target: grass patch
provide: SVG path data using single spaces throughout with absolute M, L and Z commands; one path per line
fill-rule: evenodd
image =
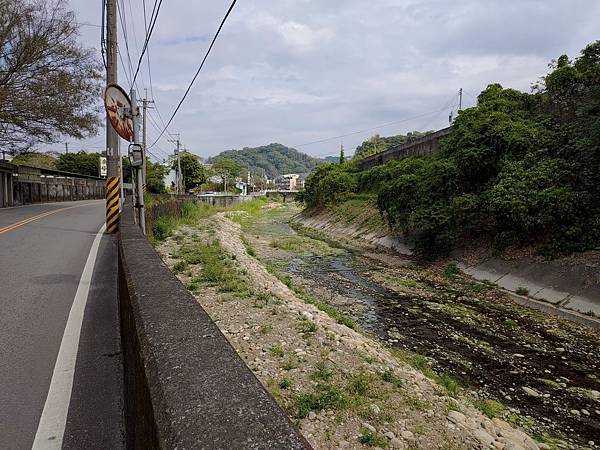
M 303 317 L 300 319 L 299 330 L 305 335 L 307 335 L 316 333 L 318 326 L 316 323 Z
M 515 294 L 526 296 L 529 294 L 529 289 L 525 287 L 518 287 L 515 292 L 517 293 Z
M 386 370 L 386 371 L 382 373 L 382 380 L 393 385 L 398 388 L 402 387 L 402 380 L 395 374 L 393 370 L 389 369 Z
M 416 369 L 432 380 L 444 389 L 446 394 L 452 397 L 456 397 L 460 390 L 460 385 L 456 379 L 450 375 L 442 373 L 443 374 L 437 374 L 431 366 L 430 361 L 426 356 L 415 353 L 407 352 L 396 349 L 390 349 L 391 353 L 398 359 Z
M 347 401 L 345 396 L 337 387 L 330 384 L 321 384 L 317 386 L 317 391 L 312 393 L 304 393 L 297 396 L 295 402 L 298 418 L 306 418 L 311 411 L 318 412 L 324 410 L 337 410 L 345 408 L 347 405 Z
M 181 260 L 183 261 L 179 261 L 173 266 L 173 270 L 177 273 L 179 273 L 183 272 L 188 269 L 189 265 L 187 261 Z
M 316 366 L 315 370 L 310 377 L 315 380 L 330 381 L 334 373 L 333 369 L 327 367 L 325 361 L 319 361 Z
M 285 377 L 278 382 L 280 388 L 286 390 L 292 387 L 292 381 Z
M 184 247 L 181 250 L 180 255 L 187 264 L 194 265 L 201 264 L 201 274 L 193 281 L 206 283 L 209 285 L 218 287 L 219 292 L 232 292 L 240 295 L 250 295 L 251 291 L 248 283 L 238 271 L 234 263 L 234 259 L 223 250 L 218 240 L 214 240 L 208 244 L 200 241 Z
M 486 416 L 491 419 L 497 417 L 502 416 L 506 410 L 505 405 L 498 401 L 490 399 L 484 399 L 486 400 L 481 400 L 477 402 L 475 406 Z
M 515 321 L 511 319 L 507 319 L 503 321 L 504 326 L 510 329 L 514 329 L 518 327 L 518 323 Z
M 269 350 L 271 354 L 282 358 L 284 356 L 285 352 L 282 346 L 278 344 L 275 344 L 271 346 Z
M 461 274 L 461 270 L 460 269 L 456 264 L 457 263 L 448 263 L 445 268 L 444 270 L 444 274 L 447 278 L 451 279 L 455 278 Z
M 384 448 L 388 447 L 388 441 L 385 437 L 373 432 L 365 427 L 361 427 L 360 431 L 361 433 L 359 440 L 360 443 L 366 446 L 373 447 L 377 447 Z
M 241 235 L 241 240 L 245 248 L 248 255 L 252 257 L 256 257 L 257 255 L 255 251 L 247 239 L 245 235 Z
M 370 391 L 371 386 L 373 382 L 372 376 L 362 371 L 351 374 L 346 387 L 347 392 L 353 395 L 363 396 L 367 396 Z

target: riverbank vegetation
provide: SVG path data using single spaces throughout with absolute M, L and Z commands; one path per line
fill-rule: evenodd
M 479 95 L 477 105 L 461 112 L 454 123 L 452 135 L 441 143 L 441 150 L 435 155 L 411 157 L 361 172 L 354 161 L 319 166 L 308 179 L 300 199 L 310 208 L 340 203 L 357 195 L 376 194 L 378 207 L 393 231 L 410 238 L 416 254 L 429 258 L 446 254 L 467 236 L 489 235 L 496 249 L 501 250 L 509 246 L 533 246 L 539 253 L 550 256 L 592 249 L 600 246 L 600 102 L 600 40 L 587 46 L 573 62 L 565 55 L 550 63 L 551 70 L 528 94 L 492 83 Z

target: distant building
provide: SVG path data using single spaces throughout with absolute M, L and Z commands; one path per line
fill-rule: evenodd
M 299 185 L 300 175 L 296 174 L 287 174 L 279 177 L 275 179 L 275 184 L 279 190 L 296 190 L 299 188 L 298 183 Z

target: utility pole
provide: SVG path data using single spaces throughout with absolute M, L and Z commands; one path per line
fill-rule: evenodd
M 460 88 L 459 93 L 459 106 L 458 111 L 460 112 L 462 109 L 462 104 L 463 90 L 464 89 Z
M 144 184 L 143 165 L 144 161 L 142 160 L 142 165 L 137 167 L 135 171 L 137 176 L 136 186 L 137 202 L 137 206 L 139 222 L 138 222 L 143 233 L 146 234 L 144 200 Z M 133 121 L 133 145 L 140 145 L 140 113 L 137 104 L 137 98 L 135 89 L 131 88 L 131 113 Z M 142 146 L 142 158 L 144 157 L 144 151 Z
M 68 142 L 65 142 L 65 149 L 67 155 L 69 153 Z
M 121 185 L 121 164 L 119 146 L 119 138 L 114 128 L 110 125 L 110 121 L 107 113 L 106 120 L 106 143 L 107 165 L 106 200 L 106 232 L 110 234 L 116 233 L 119 230 L 121 193 L 120 191 Z M 117 75 L 117 0 L 106 0 L 106 26 L 107 30 L 106 53 L 107 64 L 106 71 L 106 82 L 107 86 L 118 82 Z
M 178 136 L 176 140 L 169 140 L 169 142 L 176 143 L 175 155 L 177 159 L 176 180 L 175 187 L 176 191 L 176 195 L 181 194 L 182 178 L 181 173 L 180 150 L 180 133 L 172 134 L 170 135 L 174 136 Z
M 147 93 L 147 88 L 146 90 L 146 94 L 143 100 L 143 124 L 142 122 L 143 130 L 142 140 L 143 158 L 143 164 L 142 168 L 143 180 L 143 192 L 146 192 L 146 186 L 147 180 L 146 176 L 147 172 L 146 153 L 147 139 L 147 110 L 148 106 Z

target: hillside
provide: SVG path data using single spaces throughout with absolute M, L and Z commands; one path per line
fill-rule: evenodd
M 209 159 L 211 163 L 220 158 L 226 158 L 234 160 L 255 174 L 259 175 L 266 174 L 270 179 L 282 174 L 293 173 L 308 173 L 324 161 L 277 143 L 273 143 L 268 145 L 254 148 L 245 147 L 243 150 L 231 150 L 225 151 Z

